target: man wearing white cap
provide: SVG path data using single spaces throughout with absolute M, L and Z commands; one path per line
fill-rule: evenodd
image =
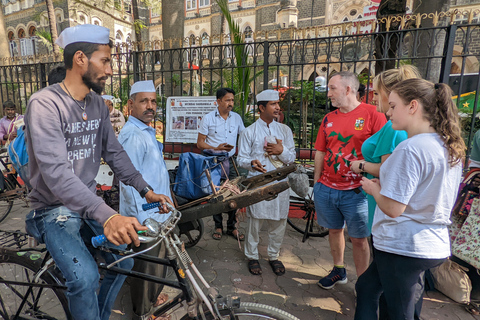
M 289 127 L 276 121 L 280 113 L 279 100 L 279 93 L 274 90 L 265 90 L 256 96 L 260 118 L 253 124 L 244 130 L 240 136 L 239 143 L 239 153 L 237 159 L 239 166 L 249 170 L 249 177 L 264 173 L 294 162 L 296 155 L 292 131 Z M 247 230 L 245 248 L 245 255 L 249 259 L 248 266 L 250 273 L 258 276 L 262 271 L 259 261 L 258 246 L 262 223 L 267 221 L 269 242 L 267 251 L 270 265 L 274 273 L 279 276 L 285 274 L 285 268 L 282 262 L 278 260 L 280 248 L 283 240 L 289 208 L 289 189 L 279 194 L 275 199 L 258 203 L 247 207 Z
M 118 137 L 120 131 L 125 124 L 125 119 L 123 115 L 120 111 L 120 110 L 114 108 L 114 106 L 113 101 L 114 97 L 110 95 L 102 95 L 102 97 L 109 110 L 110 114 L 110 121 L 114 130 L 116 136 Z
M 119 136 L 119 141 L 127 153 L 136 169 L 144 176 L 146 181 L 156 193 L 163 194 L 171 198 L 169 176 L 163 156 L 163 144 L 157 141 L 155 136 L 156 130 L 149 125 L 155 117 L 157 108 L 156 93 L 153 80 L 135 82 L 131 88 L 128 104 L 130 115 Z M 141 224 L 145 219 L 152 218 L 160 222 L 165 221 L 169 215 L 157 215 L 157 208 L 146 211 L 142 211 L 142 204 L 147 203 L 135 188 L 120 182 L 120 213 L 125 216 L 136 217 Z M 156 300 L 162 286 L 137 279 L 132 279 L 130 285 L 132 303 L 134 313 L 137 319 L 149 312 L 152 305 Z M 141 261 L 136 261 L 133 270 L 161 276 L 165 267 Z M 161 258 L 165 257 L 165 246 L 158 246 L 147 253 Z M 151 244 L 141 244 L 135 251 L 143 250 L 151 246 Z
M 82 240 L 96 234 L 104 234 L 110 242 L 109 246 L 124 248 L 123 244 L 133 243 L 140 246 L 136 230 L 146 230 L 136 218 L 120 216 L 95 194 L 96 184 L 94 179 L 98 172 L 101 157 L 107 162 L 121 182 L 134 186 L 150 202 L 171 202 L 167 196 L 155 194 L 133 165 L 115 136 L 109 118 L 109 113 L 99 93 L 104 89 L 106 81 L 112 73 L 110 62 L 112 44 L 109 38 L 109 29 L 93 25 L 80 25 L 63 30 L 56 43 L 64 49 L 64 63 L 67 70 L 66 77 L 62 83 L 52 85 L 33 94 L 28 103 L 26 114 L 26 130 L 28 145 L 30 180 L 33 187 L 29 195 L 33 210 L 27 215 L 26 229 L 38 241 L 44 243 L 66 281 L 70 312 L 74 320 L 108 320 L 111 308 L 126 276 L 106 272 L 97 296 L 99 277 L 97 264 Z M 119 264 L 124 268 L 131 268 L 134 262 L 128 259 Z M 112 254 L 104 254 L 107 264 L 117 258 Z M 166 206 L 161 206 L 161 212 L 167 212 Z

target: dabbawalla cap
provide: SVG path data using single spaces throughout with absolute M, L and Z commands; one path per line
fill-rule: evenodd
M 279 92 L 274 90 L 268 89 L 269 90 L 265 90 L 258 94 L 256 97 L 257 102 L 260 101 L 278 101 L 279 99 Z
M 108 100 L 113 102 L 114 97 L 111 95 L 104 95 L 100 96 L 105 100 Z
M 152 80 L 149 80 L 145 81 L 139 81 L 134 83 L 131 88 L 129 97 L 130 97 L 134 94 L 142 92 L 156 92 L 156 90 L 154 84 Z
M 63 30 L 58 38 L 55 43 L 64 49 L 70 44 L 79 42 L 83 42 L 99 44 L 109 44 L 109 36 L 110 32 L 108 28 L 96 25 L 86 24 L 71 27 L 67 28 Z

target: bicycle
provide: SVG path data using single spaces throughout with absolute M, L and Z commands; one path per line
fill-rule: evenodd
M 25 202 L 26 206 L 28 206 L 28 201 L 27 197 L 28 193 L 28 187 L 25 185 L 21 185 L 17 179 L 17 174 L 9 169 L 11 165 L 8 160 L 7 149 L 3 147 L 0 151 L 0 169 L 3 176 L 3 182 L 4 186 L 3 191 L 0 192 L 0 223 L 6 218 L 11 211 L 15 200 L 17 199 L 21 200 Z
M 304 242 L 310 237 L 325 237 L 329 233 L 328 229 L 321 226 L 317 223 L 314 200 L 312 198 L 312 192 L 311 192 L 304 198 L 292 195 L 291 194 L 290 199 L 289 215 L 286 222 L 295 230 L 303 235 L 302 242 Z M 303 165 L 307 169 L 307 173 L 309 177 L 310 187 L 313 187 L 313 171 L 311 166 Z M 295 216 L 295 211 L 302 211 L 301 217 Z
M 299 320 L 296 317 L 282 310 L 262 304 L 240 302 L 240 297 L 232 295 L 221 296 L 216 288 L 210 287 L 185 250 L 183 243 L 173 230 L 181 217 L 181 212 L 171 207 L 172 213 L 166 221 L 160 224 L 151 218 L 145 221 L 148 231 L 138 235 L 142 243 L 155 243 L 148 249 L 137 253 L 109 248 L 102 246 L 105 240 L 103 235 L 93 238 L 92 243 L 100 246 L 95 249 L 114 253 L 124 257 L 108 265 L 99 262 L 99 268 L 178 289 L 179 293 L 154 311 L 152 315 L 156 317 L 183 306 L 185 313 L 180 319 L 260 319 Z M 46 249 L 26 248 L 27 235 L 17 232 L 3 232 L 4 237 L 0 236 L 0 306 L 0 315 L 5 319 L 71 319 L 64 291 L 65 287 L 61 276 Z M 132 258 L 160 264 L 172 268 L 177 280 L 173 281 L 147 274 L 115 267 L 115 264 L 126 258 Z M 143 254 L 148 250 L 160 244 L 163 240 L 167 250 L 167 260 Z M 144 206 L 148 209 L 160 205 L 157 203 Z

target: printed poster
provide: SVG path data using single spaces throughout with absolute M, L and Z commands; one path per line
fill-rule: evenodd
M 178 97 L 170 97 L 167 99 L 166 114 L 166 133 L 165 142 L 197 143 L 198 131 L 201 121 L 204 116 L 217 108 L 216 96 L 194 97 L 180 96 Z

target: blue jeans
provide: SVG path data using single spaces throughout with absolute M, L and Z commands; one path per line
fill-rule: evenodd
M 99 286 L 99 277 L 98 268 L 94 258 L 85 245 L 84 241 L 90 241 L 91 237 L 103 233 L 103 227 L 95 221 L 83 219 L 78 213 L 74 212 L 63 206 L 58 206 L 32 211 L 27 215 L 26 224 L 27 232 L 35 237 L 37 241 L 44 243 L 66 281 L 69 309 L 74 320 L 109 320 L 111 308 L 126 277 L 112 272 L 106 272 L 97 295 L 97 290 Z M 108 264 L 119 258 L 119 257 L 110 253 L 101 252 L 103 257 Z M 130 270 L 133 266 L 133 259 L 127 259 L 116 266 Z M 113 248 L 125 249 L 127 245 L 119 246 L 109 245 Z
M 343 229 L 346 223 L 348 230 L 348 234 L 353 238 L 364 238 L 370 236 L 370 231 L 368 227 L 368 205 L 366 197 L 361 188 L 357 188 L 353 190 L 339 190 L 331 188 L 319 182 L 314 185 L 314 199 L 317 218 L 319 225 L 329 229 Z

